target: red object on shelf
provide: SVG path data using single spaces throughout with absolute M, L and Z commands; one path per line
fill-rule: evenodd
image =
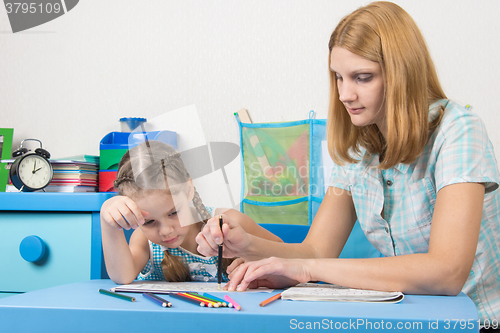
M 113 183 L 115 179 L 116 181 L 117 172 L 118 171 L 99 171 L 99 192 L 115 192 L 114 186 Z

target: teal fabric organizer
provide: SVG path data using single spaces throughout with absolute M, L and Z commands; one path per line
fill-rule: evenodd
M 325 183 L 321 150 L 322 142 L 326 142 L 326 119 L 317 120 L 313 118 L 315 112 L 311 111 L 309 115 L 309 119 L 298 121 L 274 123 L 242 123 L 235 114 L 240 130 L 240 142 L 242 161 L 242 200 L 239 209 L 259 223 L 287 224 L 298 225 L 310 225 L 325 193 Z
M 328 164 L 332 163 L 327 151 L 326 134 L 326 119 L 314 119 L 314 111 L 310 111 L 308 119 L 298 121 L 271 123 L 242 123 L 236 113 L 235 116 L 239 126 L 241 154 L 241 180 L 242 184 L 240 210 L 262 226 L 281 237 L 286 242 L 298 243 L 304 239 L 325 194 L 330 175 Z M 383 256 L 368 242 L 357 221 L 340 257 L 356 258 L 361 257 L 378 257 Z

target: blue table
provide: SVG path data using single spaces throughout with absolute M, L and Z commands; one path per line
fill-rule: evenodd
M 395 304 L 383 304 L 332 302 L 314 302 L 278 300 L 264 307 L 260 307 L 259 303 L 276 293 L 241 293 L 235 292 L 227 293 L 242 306 L 241 312 L 231 308 L 204 308 L 179 300 L 166 298 L 173 303 L 173 308 L 163 308 L 149 301 L 139 294 L 127 294 L 136 296 L 137 302 L 131 302 L 103 295 L 98 292 L 98 288 L 109 289 L 116 286 L 111 280 L 92 280 L 35 291 L 0 299 L 0 332 L 70 332 L 74 333 L 81 332 L 209 332 L 258 332 L 309 331 L 313 330 L 370 332 L 388 330 L 395 332 L 478 332 L 479 328 L 477 311 L 472 301 L 463 292 L 455 297 L 406 295 L 402 302 Z

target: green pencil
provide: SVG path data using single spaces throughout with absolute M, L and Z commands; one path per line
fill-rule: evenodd
M 110 291 L 102 289 L 99 289 L 99 293 L 114 297 L 129 301 L 134 302 L 135 302 L 136 299 L 133 297 L 128 296 Z

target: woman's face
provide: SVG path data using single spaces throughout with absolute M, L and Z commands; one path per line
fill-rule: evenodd
M 372 124 L 376 124 L 384 136 L 386 135 L 385 115 L 386 113 L 384 102 L 384 82 L 381 68 L 379 64 L 351 52 L 339 46 L 334 46 L 331 52 L 331 69 L 335 76 L 337 83 L 339 98 L 344 105 L 351 118 L 352 123 L 356 126 L 364 126 Z

